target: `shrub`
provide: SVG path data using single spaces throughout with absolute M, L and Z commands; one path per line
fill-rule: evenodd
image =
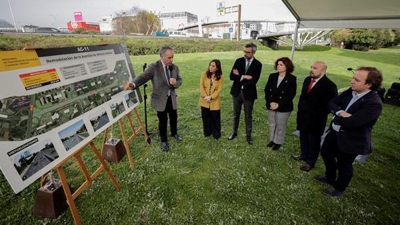
M 102 43 L 115 44 L 126 44 L 130 55 L 147 55 L 158 54 L 160 46 L 170 45 L 176 53 L 214 52 L 242 50 L 243 46 L 252 40 L 233 41 L 229 40 L 220 40 L 200 39 L 190 38 L 192 39 L 164 38 L 166 37 L 158 38 L 151 37 L 145 38 L 115 38 L 101 35 L 80 37 L 68 36 L 33 36 L 12 34 L 14 35 L 8 35 L 0 36 L 0 50 L 14 50 L 23 49 L 26 43 L 28 43 L 35 47 L 49 48 L 58 47 L 83 46 L 90 45 L 94 45 Z M 258 49 L 266 49 L 268 48 L 257 42 Z M 79 30 L 75 30 L 74 32 L 79 32 Z

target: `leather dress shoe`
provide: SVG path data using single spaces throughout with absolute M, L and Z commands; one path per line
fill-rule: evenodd
M 236 138 L 237 134 L 236 133 L 232 133 L 228 138 L 228 140 L 232 140 Z
M 315 167 L 309 164 L 305 164 L 301 166 L 300 165 L 300 169 L 304 171 L 308 172 Z
M 325 188 L 327 189 L 322 189 L 322 193 L 328 196 L 333 197 L 339 197 L 343 195 L 343 192 L 339 191 L 334 188 Z
M 173 135 L 174 139 L 177 141 L 182 141 L 183 140 L 178 134 L 174 134 L 176 135 Z
M 253 140 L 251 136 L 247 136 L 246 139 L 249 145 L 252 145 L 253 144 Z
M 316 177 L 315 175 L 314 180 L 319 182 L 322 183 L 332 185 L 333 183 L 334 182 L 330 182 L 325 176 L 321 175 L 317 176 Z
M 292 157 L 291 155 L 292 159 L 299 161 L 305 161 L 305 157 L 304 159 L 301 155 L 295 156 L 297 155 L 293 155 Z
M 161 145 L 162 151 L 167 152 L 169 151 L 169 147 L 168 142 L 162 142 Z
M 272 150 L 279 150 L 279 149 L 281 146 L 281 144 L 274 144 L 274 147 L 273 145 Z
M 267 147 L 272 147 L 276 144 L 272 141 L 270 141 L 267 145 Z

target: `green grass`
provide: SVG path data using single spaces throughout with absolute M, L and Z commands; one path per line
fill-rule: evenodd
M 290 50 L 262 50 L 255 55 L 263 64 L 263 71 L 258 86 L 259 99 L 255 103 L 254 115 L 254 145 L 249 146 L 245 140 L 244 123 L 242 117 L 238 138 L 232 141 L 226 140 L 232 129 L 232 100 L 229 92 L 231 84 L 229 73 L 235 59 L 242 56 L 242 52 L 198 53 L 194 54 L 176 54 L 174 62 L 180 67 L 183 84 L 179 89 L 178 131 L 184 139 L 183 143 L 170 140 L 170 153 L 161 153 L 157 127 L 157 117 L 155 111 L 148 107 L 148 122 L 153 144 L 149 148 L 140 135 L 130 145 L 136 167 L 131 170 L 126 156 L 119 164 L 109 164 L 122 189 L 118 193 L 105 173 L 97 178 L 91 187 L 84 191 L 76 201 L 82 224 L 353 224 L 399 224 L 398 209 L 400 202 L 400 158 L 398 152 L 400 121 L 400 108 L 385 104 L 383 112 L 373 131 L 374 149 L 366 164 L 354 164 L 355 174 L 350 186 L 342 198 L 325 197 L 320 190 L 326 186 L 313 181 L 312 177 L 324 173 L 323 161 L 319 159 L 315 169 L 308 173 L 299 170 L 300 163 L 293 160 L 289 156 L 299 153 L 299 139 L 294 136 L 296 112 L 292 113 L 288 125 L 286 141 L 279 151 L 273 151 L 266 147 L 268 139 L 267 116 L 263 91 L 269 74 L 273 72 L 273 63 L 277 58 L 290 55 Z M 326 47 L 311 47 L 295 53 L 294 60 L 299 92 L 303 79 L 308 75 L 310 65 L 317 60 L 324 60 L 328 66 L 328 75 L 341 89 L 349 86 L 352 75 L 346 68 L 364 65 L 378 67 L 384 74 L 384 86 L 387 90 L 393 82 L 398 82 L 400 75 L 400 48 L 394 48 L 365 52 L 357 52 Z M 207 67 L 210 60 L 215 58 L 221 59 L 225 80 L 222 96 L 222 138 L 217 141 L 211 138 L 204 138 L 198 102 L 200 75 Z M 15 196 L 2 175 L 0 175 L 0 224 L 73 224 L 73 219 L 69 210 L 55 220 L 35 218 L 31 213 L 38 184 L 34 184 Z M 67 176 L 72 187 L 77 188 L 84 180 L 75 161 L 71 160 L 66 166 Z M 159 59 L 157 55 L 131 57 L 137 75 L 140 74 L 143 63 L 149 63 Z M 86 151 L 83 157 L 91 172 L 98 164 L 90 151 Z M 137 108 L 144 121 L 143 103 Z M 150 96 L 150 86 L 146 92 Z M 299 94 L 295 100 L 297 104 Z

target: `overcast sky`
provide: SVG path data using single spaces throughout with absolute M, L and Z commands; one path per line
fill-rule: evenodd
M 217 16 L 217 3 L 224 2 L 226 7 L 241 4 L 242 8 L 242 20 L 259 20 L 282 21 L 294 21 L 294 18 L 284 5 L 281 0 L 247 0 L 243 1 L 237 0 L 198 0 L 194 1 L 180 0 L 115 0 L 111 1 L 99 0 L 0 0 L 0 19 L 3 19 L 13 24 L 12 15 L 9 4 L 10 2 L 15 21 L 18 26 L 27 25 L 62 27 L 67 27 L 67 22 L 74 20 L 74 12 L 81 12 L 83 16 L 83 20 L 87 22 L 99 22 L 102 17 L 112 15 L 128 10 L 135 6 L 150 11 L 158 13 L 161 12 L 177 12 L 186 11 L 198 15 L 199 20 L 205 20 L 208 16 L 209 22 L 220 21 L 232 21 L 237 19 L 237 14 L 233 14 L 222 16 Z

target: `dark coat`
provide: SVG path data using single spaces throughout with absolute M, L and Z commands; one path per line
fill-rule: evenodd
M 291 112 L 294 108 L 293 104 L 293 100 L 296 94 L 297 86 L 296 82 L 297 78 L 293 75 L 288 72 L 283 79 L 278 87 L 277 86 L 278 78 L 280 73 L 272 73 L 269 77 L 266 85 L 264 90 L 266 103 L 266 108 L 270 110 L 270 102 L 274 102 L 278 103 L 278 108 L 274 111 L 283 112 Z
M 339 110 L 344 110 L 353 115 L 347 118 L 336 116 L 332 122 L 341 126 L 338 135 L 338 146 L 341 151 L 351 154 L 360 154 L 362 155 L 371 153 L 371 133 L 373 125 L 376 123 L 382 111 L 382 102 L 376 91 L 371 91 L 356 101 L 346 110 L 345 110 L 352 97 L 352 90 L 350 88 L 331 101 L 328 106 L 329 110 L 335 115 Z
M 246 74 L 245 69 L 246 59 L 242 57 L 236 60 L 233 66 L 230 74 L 230 78 L 233 82 L 230 93 L 232 96 L 237 97 L 242 89 L 243 85 L 243 93 L 244 99 L 249 100 L 253 100 L 257 99 L 257 90 L 256 85 L 260 77 L 262 66 L 261 62 L 254 58 Z M 244 79 L 240 81 L 242 75 L 249 75 L 253 77 L 251 80 Z M 237 69 L 240 75 L 235 75 L 232 71 L 233 69 Z
M 301 94 L 298 105 L 297 122 L 297 129 L 301 131 L 301 130 L 305 130 L 311 133 L 322 134 L 325 128 L 329 111 L 327 106 L 330 101 L 337 96 L 337 87 L 325 74 L 314 86 L 307 95 L 307 90 L 309 85 L 311 81 L 311 77 L 309 76 L 304 80 Z

